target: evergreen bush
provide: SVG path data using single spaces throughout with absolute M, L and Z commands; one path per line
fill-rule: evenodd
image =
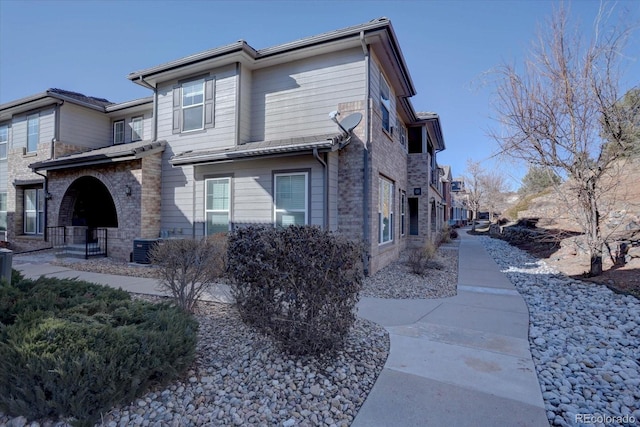
M 195 352 L 197 321 L 178 307 L 131 300 L 126 292 L 72 279 L 41 278 L 35 281 L 22 280 L 12 286 L 0 286 L 0 305 L 3 309 L 13 305 L 9 315 L 1 314 L 0 335 L 0 407 L 6 414 L 34 419 L 46 417 L 63 417 L 73 420 L 75 425 L 92 425 L 115 404 L 128 402 L 142 394 L 151 384 L 164 383 L 176 376 L 192 362 Z
M 310 226 L 291 226 L 279 229 L 255 227 L 239 228 L 230 235 L 228 247 L 228 268 L 232 281 L 232 292 L 243 320 L 275 338 L 284 350 L 292 354 L 307 355 L 327 353 L 340 348 L 355 319 L 354 310 L 363 279 L 360 245 L 341 236 Z

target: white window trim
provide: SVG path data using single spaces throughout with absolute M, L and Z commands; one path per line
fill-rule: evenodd
M 227 213 L 228 231 L 232 230 L 231 229 L 231 218 L 232 196 L 231 181 L 231 177 L 218 177 L 214 178 L 209 178 L 205 179 L 204 186 L 204 216 L 206 224 L 205 231 L 207 235 L 213 234 L 209 232 L 209 223 L 207 217 L 207 213 Z M 229 206 L 227 210 L 219 209 L 207 209 L 207 201 L 208 193 L 207 195 L 208 183 L 210 181 L 227 181 L 229 192 Z
M 394 241 L 394 197 L 395 187 L 394 182 L 387 178 L 380 176 L 379 179 L 379 194 L 378 209 L 379 245 L 383 245 Z M 388 240 L 384 240 L 383 214 L 382 209 L 383 196 L 388 197 L 389 207 L 389 225 L 390 227 Z M 382 182 L 385 181 L 390 184 L 389 192 L 385 196 L 383 193 L 383 187 Z
M 0 125 L 0 130 L 4 130 L 4 132 L 0 132 L 0 134 L 4 133 L 6 137 L 6 139 L 2 140 L 0 140 L 0 146 L 4 146 L 4 150 L 0 150 L 0 159 L 6 159 L 8 154 L 8 143 L 9 129 L 8 125 Z M 4 151 L 3 155 L 2 151 Z
M 181 91 L 180 96 L 181 96 L 180 101 L 181 127 L 181 132 L 185 133 L 204 130 L 205 126 L 205 108 L 206 86 L 205 79 L 200 79 L 182 83 L 180 90 Z M 197 128 L 185 130 L 185 120 L 184 116 L 185 110 L 196 108 L 197 106 L 202 108 L 201 122 L 201 126 Z M 191 104 L 185 107 L 184 98 L 184 90 L 185 86 L 192 86 L 200 83 L 202 94 L 202 101 L 199 103 Z
M 131 132 L 132 130 L 131 139 L 132 142 L 136 141 L 140 141 L 144 139 L 144 120 L 143 116 L 136 116 L 131 119 Z M 140 132 L 136 132 L 136 127 L 139 126 L 139 131 Z M 133 136 L 137 133 L 137 137 Z
M 7 209 L 8 197 L 7 192 L 0 192 L 0 216 L 4 217 L 5 228 L 4 229 L 0 229 L 0 233 L 5 233 L 5 239 L 6 237 L 6 226 L 8 226 L 8 224 L 6 224 L 7 220 Z
M 113 122 L 113 143 L 114 145 L 123 144 L 125 141 L 125 124 L 124 120 L 118 120 Z M 119 142 L 117 139 L 117 135 L 121 133 L 121 139 Z M 117 129 L 120 125 L 121 127 L 121 132 Z
M 44 204 L 44 193 L 43 189 L 39 188 L 28 188 L 24 189 L 23 206 L 23 233 L 27 235 L 39 235 L 43 234 L 42 226 L 40 228 L 40 215 L 44 215 L 44 205 L 42 211 L 40 208 L 41 203 Z M 36 191 L 35 204 L 35 209 L 28 209 L 26 204 L 27 200 L 26 193 L 28 191 Z M 35 213 L 35 231 L 27 231 L 27 219 L 29 213 Z
M 304 212 L 305 216 L 304 224 L 307 225 L 309 224 L 309 173 L 305 171 L 306 172 L 296 172 L 278 173 L 274 174 L 273 187 L 273 218 L 274 226 L 277 227 L 277 214 L 289 212 L 296 213 Z M 277 184 L 276 184 L 278 177 L 291 176 L 298 176 L 303 174 L 305 177 L 305 182 L 304 184 L 305 192 L 304 209 L 278 209 L 276 204 L 277 196 Z
M 401 203 L 400 210 L 400 234 L 403 238 L 406 234 L 406 226 L 405 222 L 406 218 L 406 193 L 403 189 L 400 192 L 400 205 Z
M 35 114 L 27 115 L 27 152 L 36 152 L 39 141 L 39 132 L 40 118 L 38 113 Z M 35 146 L 30 148 L 30 139 L 31 133 L 30 124 L 31 120 L 36 122 L 36 132 L 34 137 L 35 139 Z

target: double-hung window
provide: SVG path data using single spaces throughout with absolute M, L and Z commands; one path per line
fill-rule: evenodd
M 125 139 L 125 125 L 124 120 L 118 120 L 113 123 L 113 144 L 120 144 L 124 143 Z
M 204 128 L 204 113 L 205 81 L 202 79 L 182 84 L 182 131 L 200 130 Z
M 387 132 L 391 133 L 390 110 L 391 112 L 390 90 L 389 86 L 383 75 L 381 73 L 380 78 L 380 104 L 382 119 L 382 128 Z
M 131 137 L 131 141 L 138 141 L 143 139 L 143 117 L 134 117 L 131 121 L 131 130 L 132 134 Z
M 6 125 L 1 125 L 0 128 L 0 159 L 5 159 L 7 158 L 8 136 L 8 126 Z
M 393 210 L 394 188 L 393 182 L 383 177 L 379 177 L 379 208 L 378 215 L 379 237 L 379 242 L 380 244 L 392 241 L 393 239 Z
M 39 139 L 39 115 L 38 113 L 27 116 L 27 152 L 36 152 Z
M 44 227 L 44 193 L 43 189 L 32 189 L 24 189 L 24 234 L 42 234 Z
M 2 192 L 4 193 L 0 193 L 0 231 L 6 231 L 7 229 L 7 192 Z
M 205 202 L 206 232 L 208 236 L 215 233 L 226 232 L 230 230 L 230 222 L 231 180 L 228 176 L 221 178 L 205 179 Z
M 274 198 L 275 202 L 274 206 L 275 222 L 276 227 L 285 227 L 291 225 L 303 225 L 308 224 L 308 172 L 300 172 L 298 173 L 283 173 L 274 175 L 274 181 L 275 193 Z

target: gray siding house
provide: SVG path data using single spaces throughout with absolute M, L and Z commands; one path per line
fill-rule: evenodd
M 243 40 L 130 74 L 128 79 L 151 90 L 151 97 L 116 105 L 102 99 L 96 108 L 70 101 L 58 106 L 55 95 L 45 93 L 52 105 L 43 106 L 39 116 L 54 115 L 45 134 L 43 122 L 37 156 L 25 158 L 19 140 L 9 138 L 13 155 L 21 158 L 20 166 L 0 178 L 0 195 L 4 190 L 8 199 L 8 238 L 18 246 L 31 239 L 31 246 L 47 246 L 49 227 L 79 228 L 99 227 L 108 229 L 109 255 L 128 259 L 135 238 L 199 237 L 252 223 L 279 226 L 309 224 L 340 232 L 365 243 L 365 270 L 371 275 L 397 258 L 403 249 L 434 239 L 443 223 L 439 177 L 435 154 L 445 148 L 439 117 L 433 113 L 415 113 L 409 98 L 417 94 L 390 21 L 385 18 L 257 51 Z M 39 233 L 28 236 L 18 217 L 25 217 L 27 208 L 20 193 L 27 188 L 21 179 L 43 190 L 42 223 Z M 22 100 L 0 106 L 0 124 L 25 135 L 27 115 L 37 107 Z

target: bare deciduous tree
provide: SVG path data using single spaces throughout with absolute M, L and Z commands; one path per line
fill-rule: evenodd
M 591 259 L 590 275 L 602 274 L 603 245 L 607 242 L 601 222 L 605 213 L 602 196 L 605 191 L 611 194 L 616 175 L 629 150 L 628 124 L 638 122 L 628 114 L 638 114 L 638 109 L 621 108 L 621 74 L 622 54 L 632 29 L 627 25 L 608 25 L 607 18 L 613 20 L 613 10 L 601 8 L 595 26 L 593 37 L 589 40 L 576 28 L 570 28 L 567 10 L 560 6 L 543 29 L 522 70 L 506 64 L 497 69 L 498 80 L 495 109 L 502 128 L 492 133 L 504 154 L 524 161 L 530 165 L 549 169 L 558 175 L 567 178 L 567 183 L 556 188 L 566 192 L 567 209 L 571 211 L 584 233 Z
M 507 190 L 507 184 L 505 176 L 495 169 L 493 171 L 485 173 L 481 178 L 480 184 L 483 190 L 484 198 L 483 204 L 485 205 L 489 212 L 489 220 L 492 221 L 495 213 L 497 213 L 498 208 L 504 201 Z
M 467 198 L 468 206 L 472 213 L 472 231 L 476 231 L 476 221 L 478 217 L 478 212 L 485 195 L 484 192 L 483 181 L 485 173 L 484 169 L 481 167 L 479 162 L 475 162 L 468 158 L 466 171 L 464 176 L 465 178 L 465 191 Z

